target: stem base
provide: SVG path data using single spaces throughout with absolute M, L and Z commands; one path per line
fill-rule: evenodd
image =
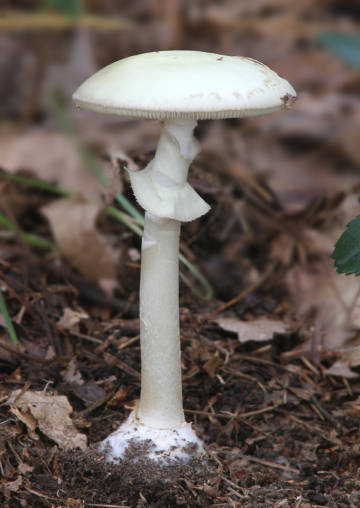
M 133 456 L 131 461 L 143 460 L 144 456 L 148 459 L 157 463 L 157 465 L 162 465 L 166 466 L 172 463 L 182 463 L 186 464 L 195 458 L 206 458 L 206 453 L 202 442 L 196 435 L 192 429 L 190 423 L 185 423 L 178 428 L 170 429 L 155 429 L 142 424 L 136 417 L 135 411 L 133 411 L 125 422 L 121 424 L 117 430 L 111 434 L 100 444 L 99 451 L 105 452 L 105 458 L 106 462 L 115 462 L 126 459 L 128 453 L 134 454 L 138 453 L 138 459 Z

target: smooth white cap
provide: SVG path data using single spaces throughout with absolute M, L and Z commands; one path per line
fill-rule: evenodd
M 260 115 L 277 111 L 286 107 L 293 102 L 297 94 L 290 84 L 265 65 L 252 59 L 235 56 L 226 56 L 204 52 L 183 50 L 181 51 L 163 51 L 140 54 L 120 60 L 100 70 L 82 84 L 74 94 L 73 99 L 79 107 L 99 112 L 122 115 L 158 119 L 202 119 L 231 118 Z

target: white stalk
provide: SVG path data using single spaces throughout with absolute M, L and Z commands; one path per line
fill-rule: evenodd
M 122 458 L 131 441 L 151 441 L 152 445 L 148 456 L 155 460 L 174 460 L 187 461 L 192 457 L 204 454 L 203 445 L 192 430 L 190 424 L 185 423 L 182 400 L 181 361 L 179 322 L 179 240 L 181 221 L 194 219 L 205 213 L 210 208 L 187 182 L 188 167 L 199 150 L 199 144 L 192 135 L 196 122 L 191 120 L 173 120 L 165 123 L 154 158 L 143 171 L 129 173 L 135 196 L 146 211 L 142 248 L 140 292 L 141 385 L 140 401 L 136 409 L 120 427 L 103 442 L 102 447 L 107 452 L 107 461 Z
M 179 427 L 185 423 L 182 401 L 182 396 L 178 293 L 179 289 L 179 239 L 181 223 L 175 218 L 157 217 L 152 210 L 146 212 L 142 248 L 141 280 L 140 285 L 141 389 L 140 402 L 136 413 L 140 422 L 152 428 L 166 429 Z M 167 202 L 169 195 L 177 201 L 186 185 L 189 165 L 193 158 L 199 152 L 199 146 L 192 133 L 197 122 L 191 121 L 172 121 L 165 124 L 154 158 L 150 165 L 152 188 L 163 202 L 163 213 L 167 213 Z M 157 206 L 155 212 L 162 212 L 161 207 Z M 180 204 L 186 208 L 187 202 Z M 145 193 L 150 191 L 146 186 Z
M 141 257 L 140 306 L 141 369 L 141 394 L 140 401 L 137 411 L 137 416 L 140 422 L 150 427 L 167 429 L 181 426 L 184 422 L 184 416 L 182 404 L 181 371 L 179 321 L 178 283 L 179 277 L 178 266 L 180 222 L 172 219 L 159 218 L 146 211 Z

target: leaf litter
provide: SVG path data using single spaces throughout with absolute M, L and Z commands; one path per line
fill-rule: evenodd
M 85 450 L 87 446 L 87 439 L 85 435 L 78 432 L 74 426 L 70 417 L 72 408 L 66 397 L 62 396 L 53 395 L 43 392 L 27 390 L 24 394 L 21 390 L 15 390 L 10 396 L 6 403 L 11 407 L 13 414 L 26 424 L 27 428 L 33 433 L 37 427 L 47 436 L 58 444 L 61 449 L 66 450 L 70 450 L 78 448 Z

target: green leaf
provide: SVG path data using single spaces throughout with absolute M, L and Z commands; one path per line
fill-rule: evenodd
M 360 68 L 360 36 L 338 32 L 333 32 L 322 32 L 316 36 L 316 41 L 326 49 L 334 53 L 339 57 L 350 65 L 354 67 Z
M 332 256 L 335 261 L 335 267 L 339 273 L 345 273 L 346 275 L 353 274 L 360 275 L 360 214 L 348 224 L 346 229 L 342 234 L 336 243 Z

